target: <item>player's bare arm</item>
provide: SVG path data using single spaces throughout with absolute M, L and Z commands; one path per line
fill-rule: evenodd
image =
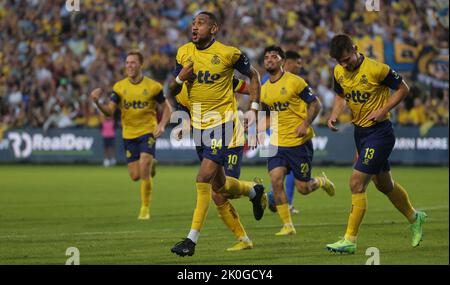
M 250 73 L 246 75 L 250 78 L 250 83 L 248 88 L 248 92 L 252 103 L 251 108 L 248 112 L 245 113 L 245 117 L 247 122 L 246 126 L 249 126 L 253 124 L 256 120 L 256 114 L 259 108 L 260 100 L 260 93 L 261 87 L 260 76 L 257 70 L 252 66 L 250 68 Z
M 338 129 L 335 125 L 339 116 L 343 111 L 346 104 L 345 101 L 345 99 L 339 95 L 337 96 L 335 96 L 335 98 L 331 115 L 327 123 L 329 128 L 333 131 L 338 131 Z
M 403 80 L 396 92 L 391 96 L 386 104 L 383 108 L 376 110 L 373 111 L 369 114 L 368 119 L 374 121 L 378 122 L 385 119 L 386 114 L 396 106 L 407 96 L 409 92 L 409 88 L 405 81 Z
M 153 134 L 155 138 L 157 138 L 161 136 L 164 132 L 165 131 L 165 127 L 170 119 L 170 116 L 172 112 L 172 109 L 170 105 L 166 99 L 162 104 L 160 104 L 162 108 L 162 116 L 161 120 L 158 125 L 157 125 Z
M 304 121 L 295 131 L 295 132 L 298 137 L 302 137 L 306 135 L 309 127 L 317 116 L 320 111 L 322 107 L 322 103 L 320 101 L 318 97 L 316 97 L 312 102 L 308 104 L 307 111 L 307 117 Z
M 90 95 L 92 99 L 101 112 L 106 116 L 109 117 L 113 115 L 117 105 L 115 102 L 111 101 L 108 102 L 108 104 L 102 104 L 99 102 L 100 98 L 101 97 L 103 92 L 101 88 L 97 88 L 93 90 Z

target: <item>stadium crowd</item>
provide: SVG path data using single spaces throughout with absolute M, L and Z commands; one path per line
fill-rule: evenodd
M 365 1 L 285 0 L 221 0 L 211 1 L 165 0 L 149 1 L 81 0 L 81 12 L 70 12 L 66 10 L 65 0 L 49 1 L 27 0 L 16 1 L 6 0 L 0 2 L 0 119 L 0 131 L 12 128 L 32 128 L 98 127 L 102 119 L 87 95 L 96 86 L 110 91 L 113 83 L 124 77 L 123 60 L 128 50 L 141 50 L 145 56 L 144 73 L 167 86 L 175 63 L 175 55 L 178 47 L 190 40 L 190 22 L 197 11 L 206 10 L 216 12 L 222 24 L 219 37 L 222 42 L 238 47 L 248 55 L 261 74 L 265 74 L 262 64 L 262 54 L 265 47 L 272 44 L 279 44 L 286 50 L 298 51 L 302 58 L 301 74 L 321 98 L 324 108 L 319 119 L 314 123 L 325 125 L 335 96 L 332 87 L 332 67 L 336 64 L 328 55 L 329 40 L 336 33 L 344 32 L 358 37 L 379 35 L 386 41 L 398 40 L 417 47 L 426 42 L 432 44 L 435 48 L 448 53 L 448 2 L 446 15 L 442 15 L 442 1 L 382 1 L 381 7 L 389 12 L 370 12 L 365 10 Z M 449 105 L 448 82 L 445 88 L 432 87 L 416 80 L 412 71 L 402 73 L 411 88 L 411 95 L 395 111 L 392 121 L 401 125 L 448 124 Z M 248 108 L 248 102 L 243 95 L 239 102 L 242 109 Z M 340 117 L 340 122 L 350 122 L 350 112 Z M 448 65 L 439 76 L 448 80 Z

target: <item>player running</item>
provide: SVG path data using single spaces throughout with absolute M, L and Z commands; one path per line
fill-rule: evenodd
M 102 90 L 99 87 L 91 92 L 91 97 L 97 106 L 105 116 L 112 116 L 119 105 L 121 111 L 122 131 L 126 156 L 130 178 L 134 181 L 140 180 L 141 206 L 138 219 L 143 220 L 150 219 L 150 210 L 151 194 L 153 186 L 152 179 L 150 172 L 155 155 L 155 147 L 156 139 L 164 133 L 166 125 L 170 118 L 171 108 L 164 96 L 162 85 L 148 77 L 142 75 L 143 55 L 139 52 L 129 52 L 126 58 L 126 71 L 127 77 L 114 84 L 113 89 L 110 95 L 110 100 L 108 104 L 101 104 L 99 100 L 102 94 Z M 157 124 L 156 112 L 157 104 L 161 105 L 163 111 L 161 121 Z
M 187 237 L 172 247 L 171 251 L 181 256 L 194 254 L 200 231 L 205 220 L 211 199 L 211 191 L 218 193 L 227 193 L 233 195 L 243 195 L 249 197 L 253 205 L 255 219 L 260 220 L 264 214 L 265 202 L 264 187 L 260 184 L 239 180 L 233 177 L 226 177 L 223 167 L 228 159 L 229 146 L 235 144 L 231 139 L 234 132 L 237 109 L 232 86 L 234 69 L 250 78 L 249 92 L 252 102 L 252 109 L 256 112 L 259 107 L 259 98 L 260 84 L 258 72 L 251 66 L 248 58 L 237 49 L 223 44 L 214 39 L 218 29 L 218 23 L 214 14 L 207 12 L 200 12 L 194 19 L 192 25 L 192 42 L 184 45 L 179 48 L 176 56 L 177 66 L 174 72 L 176 79 L 172 93 L 177 95 L 185 82 L 192 108 L 191 114 L 194 137 L 197 147 L 197 152 L 201 153 L 202 160 L 196 180 L 197 194 L 197 202 L 192 221 L 191 228 Z
M 319 188 L 323 188 L 330 197 L 336 193 L 333 184 L 325 175 L 311 178 L 313 151 L 312 139 L 315 134 L 311 124 L 321 109 L 321 104 L 318 98 L 313 94 L 311 89 L 302 78 L 289 72 L 284 71 L 282 66 L 285 59 L 285 53 L 280 47 L 270 46 L 264 50 L 264 66 L 269 74 L 269 80 L 262 86 L 261 93 L 262 108 L 266 113 L 266 122 L 260 121 L 258 128 L 259 135 L 264 135 L 266 130 L 269 126 L 273 129 L 270 138 L 270 147 L 276 149 L 276 154 L 268 159 L 268 169 L 273 189 L 273 194 L 277 210 L 283 224 L 282 229 L 275 234 L 279 236 L 295 234 L 296 232 L 292 221 L 287 199 L 284 189 L 284 180 L 287 173 L 292 170 L 295 180 L 297 191 L 305 195 L 309 194 Z M 278 123 L 270 122 L 269 112 L 278 112 Z

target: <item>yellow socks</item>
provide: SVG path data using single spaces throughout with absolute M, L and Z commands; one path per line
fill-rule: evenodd
M 142 178 L 140 187 L 141 199 L 141 206 L 144 207 L 149 207 L 151 199 L 152 185 L 152 180 L 151 178 L 149 179 L 143 179 Z
M 322 177 L 318 176 L 313 178 L 317 181 L 318 188 L 321 188 L 324 184 L 325 186 L 325 179 Z
M 399 184 L 395 182 L 393 190 L 387 194 L 387 196 L 395 207 L 408 219 L 410 223 L 414 223 L 416 216 L 416 212 L 414 208 L 413 208 L 411 204 L 407 193 L 403 187 Z
M 234 234 L 238 239 L 240 239 L 247 236 L 247 235 L 240 221 L 238 213 L 236 211 L 232 205 L 229 201 L 226 201 L 223 205 L 217 206 L 217 208 L 219 215 L 225 224 Z
M 226 180 L 225 185 L 217 192 L 220 193 L 224 193 L 235 196 L 243 195 L 248 197 L 253 189 L 253 182 L 241 181 L 233 177 L 226 176 Z
M 347 228 L 345 235 L 345 239 L 356 243 L 357 233 L 365 213 L 367 209 L 367 193 L 359 193 L 357 194 L 352 194 L 352 207 L 351 212 L 349 216 Z
M 196 183 L 197 189 L 197 201 L 195 211 L 194 211 L 191 229 L 192 230 L 200 231 L 204 222 L 206 218 L 210 203 L 211 199 L 211 194 L 212 188 L 211 184 L 207 183 Z
M 278 213 L 283 223 L 283 225 L 293 225 L 291 217 L 288 203 L 284 203 L 286 204 L 278 205 L 276 206 L 277 210 Z

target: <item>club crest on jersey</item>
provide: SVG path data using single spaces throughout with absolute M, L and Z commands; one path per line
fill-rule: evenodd
M 342 76 L 340 76 L 337 81 L 338 81 L 339 84 L 342 84 L 344 80 L 344 77 Z
M 148 90 L 146 89 L 144 89 L 143 94 L 145 96 L 149 94 Z
M 215 65 L 218 65 L 220 62 L 220 60 L 218 56 L 216 55 L 214 55 L 211 60 L 211 63 Z
M 366 75 L 364 73 L 361 77 L 360 81 L 359 83 L 364 85 L 368 84 L 368 80 Z
M 286 95 L 287 93 L 287 91 L 285 87 L 282 87 L 280 93 L 280 95 Z

